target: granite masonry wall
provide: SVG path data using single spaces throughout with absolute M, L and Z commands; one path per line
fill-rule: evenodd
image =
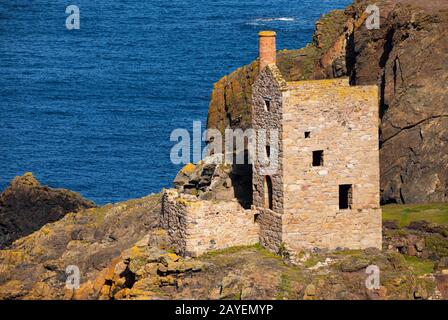
M 277 252 L 281 244 L 282 239 L 281 234 L 281 214 L 283 211 L 283 177 L 282 172 L 283 168 L 282 159 L 283 148 L 281 138 L 282 133 L 283 99 L 281 89 L 282 83 L 282 79 L 280 72 L 274 64 L 270 64 L 261 72 L 253 86 L 253 112 L 252 127 L 257 135 L 257 147 L 256 156 L 253 163 L 252 179 L 253 189 L 253 204 L 256 208 L 260 208 L 260 214 L 259 218 L 260 224 L 260 242 L 266 247 L 273 251 Z M 272 181 L 272 206 L 270 211 L 266 191 L 266 176 Z M 270 145 L 271 139 L 270 135 L 275 131 L 278 136 L 277 157 L 275 157 L 274 146 Z M 266 151 L 265 146 L 269 146 L 271 150 L 271 156 L 268 162 L 265 162 Z M 260 133 L 265 129 L 266 135 Z M 266 105 L 269 100 L 269 111 Z
M 281 141 L 283 105 L 282 104 L 282 94 L 279 86 L 275 80 L 276 72 L 279 72 L 275 65 L 269 65 L 260 75 L 257 79 L 253 87 L 253 114 L 257 114 L 253 118 L 252 127 L 257 135 L 257 148 L 254 160 L 252 176 L 253 184 L 253 204 L 258 207 L 263 207 L 265 201 L 264 192 L 265 176 L 268 174 L 272 182 L 274 192 L 272 199 L 274 211 L 281 213 L 283 209 L 283 192 L 282 169 L 282 145 Z M 279 141 L 277 158 L 271 157 L 269 163 L 264 163 L 265 150 L 265 146 L 270 145 L 270 136 L 275 131 L 278 135 Z M 266 101 L 269 101 L 269 111 L 266 110 Z M 270 172 L 269 168 L 276 168 L 274 172 Z M 265 130 L 266 136 L 260 133 Z
M 333 80 L 305 81 L 288 84 L 288 89 L 283 92 L 284 113 L 282 138 L 284 147 L 283 157 L 284 189 L 283 240 L 287 248 L 294 251 L 316 247 L 334 249 L 338 247 L 356 249 L 371 247 L 381 248 L 381 213 L 379 195 L 378 90 L 376 86 L 350 86 L 347 79 Z M 347 209 L 340 209 L 339 185 L 351 185 L 350 203 Z M 313 151 L 323 151 L 323 163 L 313 167 Z
M 259 226 L 256 220 L 256 211 L 250 210 L 245 210 L 236 200 L 224 201 L 212 201 L 200 200 L 195 196 L 180 194 L 174 189 L 164 190 L 162 204 L 161 224 L 167 231 L 172 244 L 176 247 L 178 252 L 185 256 L 197 256 L 211 250 L 223 249 L 228 247 L 244 245 L 252 245 L 259 242 Z
M 257 211 L 258 211 L 257 221 L 260 225 L 259 234 L 259 241 L 262 246 L 272 251 L 272 252 L 279 253 L 283 243 L 282 234 L 282 215 L 272 210 L 260 207 Z

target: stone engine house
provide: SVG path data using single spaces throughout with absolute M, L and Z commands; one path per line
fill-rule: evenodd
M 278 132 L 277 157 L 270 161 L 276 161 L 276 171 L 265 175 L 262 168 L 268 165 L 259 156 L 254 160 L 252 174 L 252 206 L 250 210 L 243 209 L 235 202 L 209 202 L 186 201 L 182 196 L 171 190 L 165 190 L 161 221 L 174 243 L 178 244 L 181 252 L 187 255 L 196 255 L 210 250 L 258 242 L 274 252 L 286 251 L 295 252 L 317 248 L 335 249 L 340 248 L 361 249 L 371 247 L 382 249 L 381 212 L 379 194 L 379 145 L 378 136 L 379 114 L 377 86 L 350 86 L 348 79 L 317 80 L 290 82 L 285 80 L 276 65 L 276 33 L 271 31 L 259 32 L 259 58 L 260 72 L 253 86 L 252 127 L 256 132 L 263 129 L 269 134 L 263 142 L 265 155 L 270 156 L 269 133 L 274 131 Z
M 334 249 L 339 247 L 356 249 L 370 247 L 381 248 L 381 210 L 379 206 L 379 152 L 378 129 L 379 115 L 377 86 L 350 86 L 347 79 L 286 82 L 275 64 L 275 32 L 260 32 L 260 73 L 253 86 L 252 129 L 273 129 L 279 131 L 278 169 L 274 175 L 260 175 L 262 165 L 258 158 L 254 165 L 253 176 L 253 204 L 260 212 L 260 240 L 263 245 L 277 251 L 283 243 L 290 250 L 316 247 Z

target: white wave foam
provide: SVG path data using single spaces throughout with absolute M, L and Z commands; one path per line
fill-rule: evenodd
M 259 18 L 254 20 L 256 21 L 263 22 L 280 21 L 292 21 L 296 20 L 292 17 L 279 17 L 277 18 Z

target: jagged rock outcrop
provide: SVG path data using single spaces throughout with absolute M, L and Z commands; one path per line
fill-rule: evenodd
M 173 184 L 179 192 L 197 196 L 201 199 L 208 200 L 231 200 L 234 196 L 234 192 L 232 187 L 231 172 L 231 166 L 222 164 L 223 158 L 223 154 L 207 157 L 196 164 L 189 163 L 182 168 L 174 179 Z
M 382 200 L 386 202 L 415 203 L 448 201 L 448 63 L 448 40 L 445 33 L 448 28 L 448 11 L 437 12 L 438 5 L 429 1 L 425 3 L 426 10 L 418 8 L 414 4 L 423 5 L 422 1 L 410 1 L 403 1 L 409 5 L 396 4 L 395 1 L 383 1 L 377 4 L 381 10 L 381 29 L 369 31 L 365 28 L 357 28 L 352 35 L 353 43 L 348 59 L 353 61 L 353 69 L 349 70 L 352 82 L 356 84 L 377 83 L 380 89 L 380 101 L 381 115 L 380 140 L 381 178 Z M 353 11 L 360 12 L 357 6 Z M 448 2 L 443 6 L 448 9 Z M 443 7 L 441 1 L 438 8 Z
M 199 261 L 190 259 L 184 259 L 169 250 L 166 234 L 165 230 L 159 229 L 142 239 L 129 249 L 124 251 L 118 259 L 115 259 L 109 267 L 103 270 L 95 280 L 94 283 L 104 285 L 96 287 L 100 290 L 95 291 L 91 289 L 95 289 L 91 282 L 84 285 L 79 292 L 75 292 L 73 298 L 77 299 L 82 298 L 88 298 L 82 293 L 89 292 L 96 298 L 103 300 L 135 299 L 139 300 L 169 298 L 169 294 L 175 292 L 182 286 L 185 279 L 193 276 L 193 274 L 201 271 L 203 267 L 203 263 Z M 158 243 L 155 243 L 154 239 L 158 239 Z
M 371 249 L 304 252 L 293 258 L 276 255 L 267 251 L 260 246 L 234 247 L 219 251 L 214 251 L 195 258 L 183 258 L 176 255 L 165 230 L 160 228 L 160 195 L 153 195 L 98 208 L 85 209 L 75 213 L 70 213 L 58 221 L 47 224 L 38 231 L 15 241 L 9 249 L 0 251 L 0 299 L 308 299 L 448 299 L 448 235 L 446 226 L 416 221 L 401 229 L 395 222 L 384 223 L 384 250 Z M 377 265 L 381 271 L 381 286 L 377 289 L 366 289 L 366 268 L 371 265 Z M 80 269 L 80 289 L 72 289 L 65 287 L 68 275 L 65 269 L 72 264 Z
M 30 172 L 13 179 L 10 185 L 4 192 L 0 194 L 0 248 L 10 245 L 14 240 L 27 235 L 39 229 L 47 223 L 57 221 L 69 212 L 75 212 L 86 208 L 90 208 L 96 206 L 93 202 L 86 200 L 79 194 L 65 189 L 53 189 L 46 186 L 42 186 Z
M 158 230 L 125 251 L 98 275 L 96 279 L 85 284 L 72 298 L 87 298 L 84 292 L 96 292 L 89 298 L 108 299 L 299 299 L 311 300 L 332 299 L 444 299 L 448 298 L 446 266 L 426 259 L 416 258 L 402 255 L 394 245 L 382 252 L 376 249 L 344 251 L 321 251 L 302 254 L 294 264 L 286 263 L 284 259 L 267 251 L 260 246 L 235 247 L 219 251 L 211 252 L 194 259 L 182 258 L 171 252 L 163 230 Z M 377 266 L 381 273 L 380 288 L 366 288 L 366 268 L 373 265 Z M 398 242 L 408 240 L 407 234 L 403 234 L 403 239 L 396 235 L 392 236 Z
M 177 174 L 173 182 L 174 187 L 181 193 L 196 195 L 199 199 L 206 200 L 218 200 L 216 201 L 237 199 L 240 204 L 245 208 L 250 208 L 252 201 L 252 189 L 251 180 L 247 178 L 251 175 L 252 165 L 224 164 L 224 154 L 215 154 L 204 159 L 195 164 L 190 163 L 184 166 Z
M 58 221 L 47 224 L 37 231 L 25 237 L 18 239 L 7 250 L 0 250 L 0 299 L 59 299 L 72 297 L 73 292 L 65 290 L 65 282 L 67 278 L 66 268 L 71 265 L 78 266 L 80 273 L 80 282 L 84 284 L 97 277 L 98 273 L 105 268 L 125 250 L 157 228 L 160 211 L 160 195 L 151 195 L 141 198 L 115 204 L 109 204 L 102 207 L 85 209 L 67 214 Z M 92 296 L 93 288 L 88 286 L 89 290 L 85 289 L 83 293 L 86 298 Z
M 383 202 L 411 203 L 448 201 L 448 92 L 447 88 L 448 74 L 448 41 L 444 31 L 448 29 L 448 3 L 444 1 L 400 0 L 381 0 L 376 2 L 381 14 L 380 30 L 368 30 L 365 25 L 366 15 L 364 11 L 370 1 L 358 0 L 344 11 L 334 11 L 322 17 L 317 23 L 312 43 L 300 50 L 279 51 L 277 58 L 279 67 L 286 80 L 316 79 L 349 76 L 352 84 L 378 84 L 381 94 L 379 101 L 381 114 L 380 134 L 381 186 Z M 208 127 L 223 130 L 227 127 L 249 128 L 251 121 L 251 86 L 258 71 L 255 61 L 223 78 L 215 84 L 209 108 Z

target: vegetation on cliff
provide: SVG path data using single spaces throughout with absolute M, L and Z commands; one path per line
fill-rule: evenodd
M 439 299 L 448 299 L 448 214 L 446 205 L 407 206 L 389 205 L 384 208 L 383 252 L 375 249 L 357 250 L 317 250 L 290 257 L 271 253 L 260 246 L 236 247 L 210 252 L 197 258 L 183 258 L 177 255 L 171 246 L 165 230 L 159 227 L 160 195 L 151 196 L 96 208 L 90 208 L 67 214 L 58 221 L 44 225 L 40 230 L 17 240 L 7 250 L 0 250 L 0 299 Z M 366 289 L 366 268 L 369 264 L 379 266 L 381 274 L 381 286 L 377 289 Z M 69 289 L 65 287 L 66 267 L 75 264 L 80 270 L 80 289 Z M 428 221 L 419 220 L 426 213 L 425 217 Z

